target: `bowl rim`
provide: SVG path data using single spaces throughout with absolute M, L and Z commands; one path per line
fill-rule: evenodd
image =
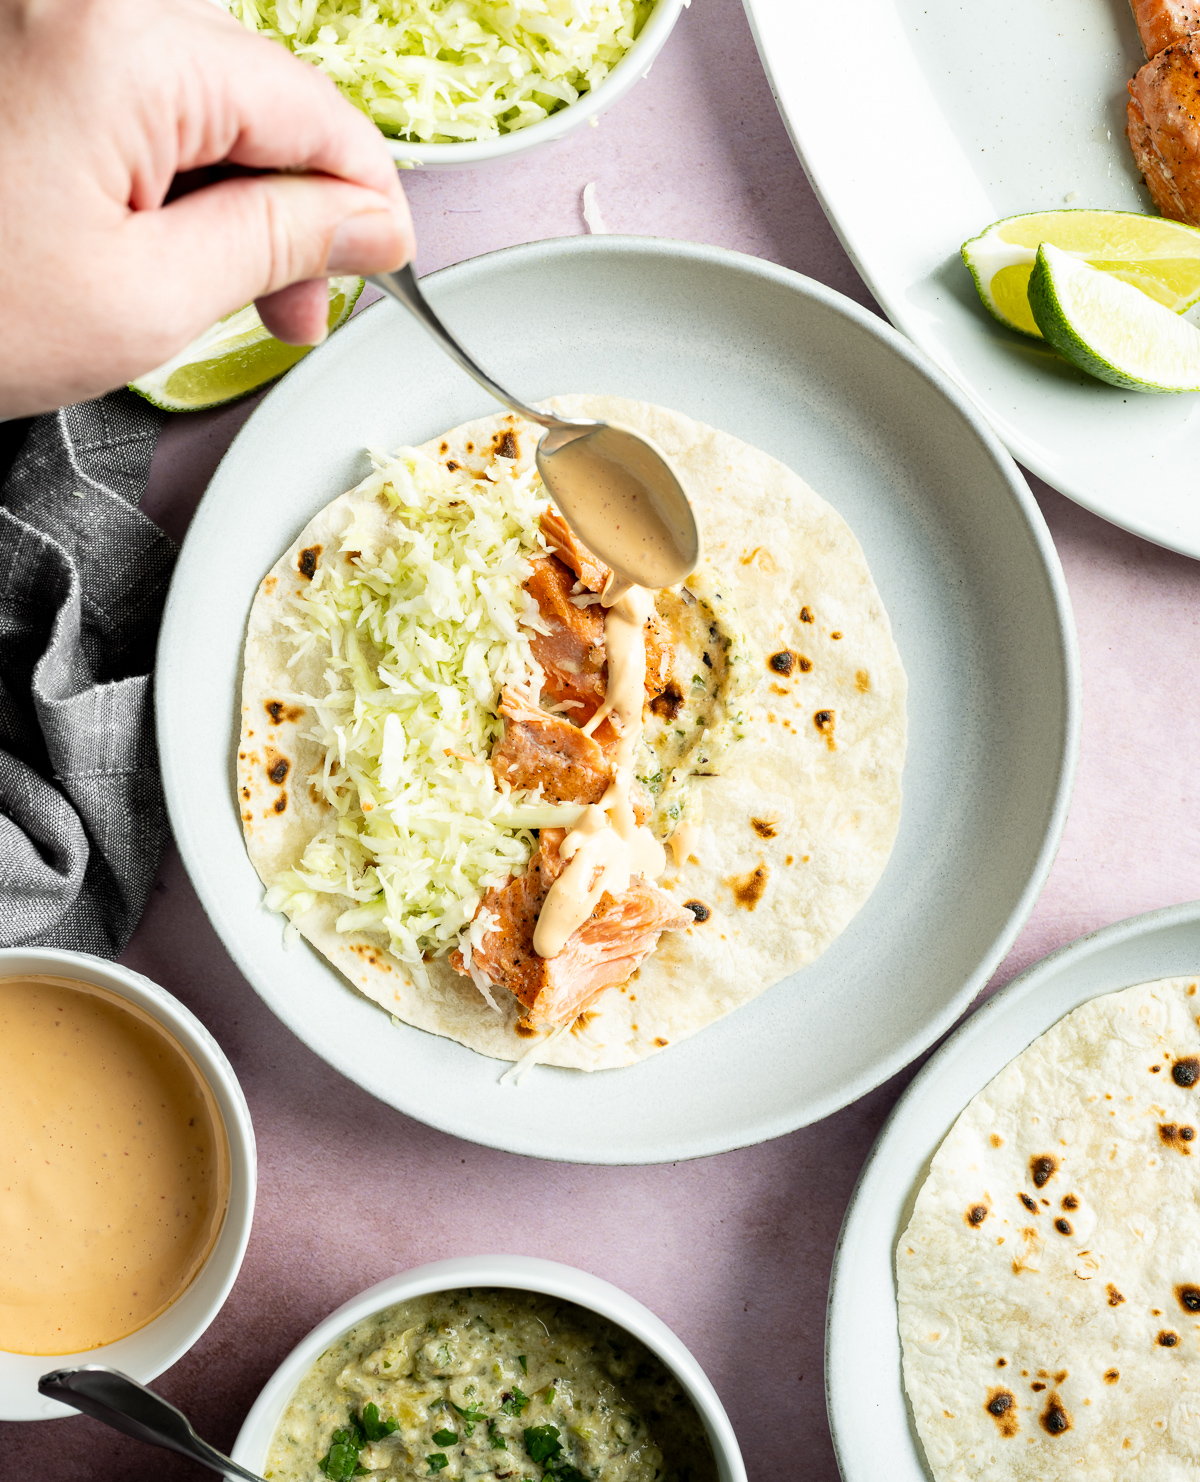
M 195 1345 L 222 1308 L 239 1273 L 250 1236 L 257 1193 L 257 1149 L 252 1117 L 235 1071 L 212 1033 L 188 1007 L 155 981 L 125 965 L 84 952 L 38 946 L 0 948 L 0 977 L 45 974 L 75 979 L 105 988 L 145 1011 L 172 1034 L 194 1060 L 213 1092 L 225 1124 L 230 1160 L 229 1198 L 222 1226 L 206 1261 L 186 1289 L 151 1322 L 120 1339 L 82 1352 L 59 1355 L 31 1355 L 0 1352 L 0 1421 L 41 1420 L 76 1415 L 75 1409 L 39 1395 L 35 1383 L 43 1372 L 82 1363 L 112 1363 L 144 1384 L 155 1378 Z M 151 1333 L 158 1337 L 153 1360 L 140 1362 L 128 1349 L 143 1346 Z M 220 1262 L 220 1278 L 204 1299 L 196 1297 L 203 1277 Z M 186 1323 L 180 1322 L 181 1303 L 199 1307 Z M 180 1331 L 164 1339 L 164 1331 L 174 1321 Z
M 392 158 L 401 166 L 424 167 L 466 166 L 507 158 L 546 143 L 555 142 L 588 120 L 594 121 L 629 91 L 640 77 L 645 77 L 685 6 L 689 6 L 692 0 L 658 0 L 635 41 L 596 88 L 580 96 L 577 100 L 527 127 L 480 140 L 423 143 L 383 136 Z
M 389 1306 L 414 1297 L 464 1287 L 499 1287 L 544 1294 L 573 1302 L 626 1330 L 657 1355 L 682 1383 L 703 1422 L 716 1460 L 719 1482 L 746 1482 L 747 1475 L 734 1431 L 718 1395 L 696 1359 L 674 1332 L 642 1303 L 608 1281 L 571 1266 L 541 1258 L 498 1253 L 445 1259 L 422 1265 L 387 1278 L 346 1301 L 307 1334 L 280 1363 L 259 1394 L 241 1426 L 231 1453 L 232 1459 L 253 1470 L 261 1470 L 276 1425 L 298 1384 L 322 1352 L 349 1328 Z

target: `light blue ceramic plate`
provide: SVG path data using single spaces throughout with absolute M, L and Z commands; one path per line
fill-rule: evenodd
M 510 249 L 445 270 L 426 282 L 433 303 L 502 381 L 532 400 L 567 391 L 605 392 L 658 402 L 725 429 L 789 463 L 843 514 L 861 541 L 888 610 L 910 681 L 910 739 L 901 834 L 880 885 L 846 932 L 816 964 L 654 1061 L 595 1075 L 539 1068 L 518 1091 L 497 1085 L 499 1065 L 446 1040 L 393 1024 L 310 949 L 283 950 L 279 919 L 261 909 L 261 887 L 244 853 L 232 775 L 243 628 L 258 581 L 313 513 L 365 473 L 364 447 L 418 443 L 493 407 L 396 306 L 372 306 L 292 371 L 252 416 L 218 468 L 179 559 L 161 636 L 157 690 L 159 740 L 167 798 L 178 843 L 201 900 L 234 959 L 272 1010 L 322 1057 L 386 1102 L 456 1135 L 517 1152 L 586 1162 L 656 1162 L 704 1155 L 776 1136 L 829 1114 L 890 1076 L 948 1028 L 987 981 L 1030 911 L 1057 849 L 1073 782 L 1079 710 L 1075 637 L 1061 570 L 1043 520 L 1014 464 L 972 406 L 926 358 L 883 322 L 827 288 L 773 265 L 709 247 L 645 239 L 583 236 Z
M 843 1482 L 876 1482 L 884 1456 L 889 1482 L 928 1482 L 932 1475 L 911 1421 L 902 1382 L 894 1271 L 895 1249 L 934 1154 L 965 1105 L 1018 1054 L 1064 1016 L 1094 997 L 1137 984 L 1200 972 L 1200 902 L 1143 914 L 1083 937 L 1035 964 L 974 1013 L 927 1063 L 895 1107 L 860 1176 L 839 1239 L 832 1278 L 827 1321 L 826 1380 L 830 1423 Z

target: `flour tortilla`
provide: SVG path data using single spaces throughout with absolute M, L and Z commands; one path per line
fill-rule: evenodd
M 905 1386 L 929 1464 L 938 1482 L 954 1479 L 1089 1479 L 1194 1479 L 1200 1472 L 1200 1314 L 1184 1303 L 1200 1304 L 1200 1062 L 1200 1044 L 1198 979 L 1177 977 L 1098 997 L 1067 1016 L 1009 1064 L 967 1107 L 936 1154 L 896 1254 Z M 1030 1161 L 1046 1156 L 1058 1165 L 1039 1189 Z M 1049 1434 L 1040 1419 L 1056 1405 L 1070 1427 Z M 1013 1401 L 999 1416 L 987 1411 L 988 1398 L 1003 1386 Z
M 612 419 L 649 433 L 679 465 L 701 517 L 705 567 L 733 597 L 759 666 L 756 686 L 744 708 L 747 732 L 720 776 L 699 780 L 705 820 L 694 854 L 660 881 L 681 901 L 702 900 L 712 915 L 682 933 L 668 933 L 625 988 L 608 990 L 589 1010 L 589 1018 L 553 1044 L 545 1062 L 590 1070 L 629 1064 L 697 1032 L 817 957 L 844 929 L 872 890 L 889 856 L 898 828 L 906 737 L 906 680 L 887 617 L 858 543 L 841 517 L 788 468 L 739 440 L 665 409 L 617 398 L 571 396 L 552 403 L 564 413 Z M 238 786 L 248 852 L 266 885 L 295 865 L 325 816 L 303 781 L 321 767 L 321 750 L 307 738 L 304 709 L 289 699 L 321 675 L 286 667 L 292 651 L 279 618 L 305 583 L 297 567 L 300 552 L 317 545 L 333 552 L 350 520 L 370 518 L 383 535 L 388 517 L 376 499 L 351 491 L 318 513 L 263 581 L 252 607 L 245 653 Z M 399 1019 L 501 1060 L 516 1060 L 531 1046 L 516 1030 L 517 1005 L 502 992 L 500 1015 L 444 959 L 428 964 L 432 989 L 419 989 L 374 936 L 338 934 L 334 924 L 347 902 L 320 903 L 295 919 L 300 932 L 360 990 Z M 465 425 L 425 445 L 428 454 L 473 463 L 514 420 L 503 414 Z M 785 648 L 811 661 L 811 670 L 784 677 L 770 668 L 767 657 Z M 520 459 L 532 463 L 536 429 L 516 422 Z M 819 731 L 813 716 L 832 710 L 833 730 Z

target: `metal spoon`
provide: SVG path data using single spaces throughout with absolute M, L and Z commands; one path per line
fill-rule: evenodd
M 179 1453 L 236 1482 L 263 1482 L 262 1478 L 244 1468 L 198 1437 L 187 1418 L 171 1404 L 119 1371 L 98 1364 L 51 1372 L 39 1378 L 38 1387 L 41 1394 L 66 1404 L 144 1442 Z
M 694 569 L 700 554 L 699 532 L 690 503 L 680 480 L 663 453 L 648 438 L 619 424 L 559 417 L 522 403 L 493 380 L 444 326 L 423 295 L 410 264 L 394 272 L 375 275 L 369 280 L 407 308 L 466 372 L 492 396 L 524 418 L 548 430 L 537 446 L 536 463 L 548 492 L 581 540 L 613 570 L 617 579 L 606 600 L 635 584 L 653 589 L 678 583 Z

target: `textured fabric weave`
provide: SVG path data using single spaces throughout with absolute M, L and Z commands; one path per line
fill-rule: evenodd
M 151 680 L 155 643 L 176 547 L 138 508 L 164 415 L 130 393 L 121 392 L 35 419 L 0 490 L 0 946 L 39 944 L 115 956 L 122 950 L 142 912 L 168 832 L 154 742 Z

